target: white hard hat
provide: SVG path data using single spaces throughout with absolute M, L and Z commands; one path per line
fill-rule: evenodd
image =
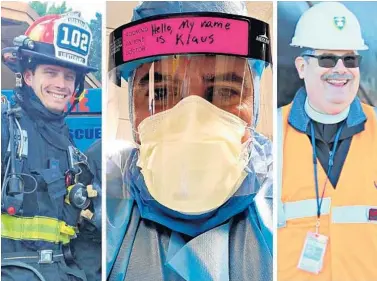
M 338 2 L 322 2 L 315 5 L 306 11 L 302 15 L 297 23 L 295 33 L 290 46 L 305 47 L 314 49 L 335 50 L 365 50 L 369 47 L 365 45 L 361 33 L 360 25 L 355 15 L 342 4 Z

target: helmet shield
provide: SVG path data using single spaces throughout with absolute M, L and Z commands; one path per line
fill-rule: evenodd
M 219 108 L 232 113 L 250 124 L 252 115 L 253 93 L 252 76 L 246 59 L 232 56 L 212 55 L 182 55 L 163 59 L 159 61 L 144 64 L 135 71 L 132 90 L 133 94 L 131 102 L 133 115 L 132 117 L 136 126 L 147 117 L 170 109 L 182 100 L 191 95 L 196 95 L 210 102 Z
M 247 123 L 250 127 L 254 125 L 255 107 L 255 92 L 259 95 L 260 83 L 264 69 L 270 65 L 271 60 L 268 24 L 252 18 L 226 14 L 204 13 L 177 14 L 151 17 L 122 26 L 117 29 L 110 35 L 109 82 L 109 91 L 129 92 L 129 101 L 130 119 L 135 132 L 141 122 L 148 117 L 167 111 L 189 96 L 194 95 L 201 97 L 213 105 L 238 117 Z

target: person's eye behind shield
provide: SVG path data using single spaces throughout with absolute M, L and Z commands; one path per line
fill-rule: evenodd
M 250 124 L 253 107 L 253 85 L 251 72 L 247 63 L 246 59 L 230 56 L 197 55 L 195 56 L 177 56 L 150 63 L 146 63 L 138 68 L 135 73 L 133 87 L 133 96 L 132 103 L 134 118 L 136 122 L 136 126 L 147 117 L 170 109 L 183 99 L 189 96 L 194 95 L 201 97 L 221 109 L 235 115 Z

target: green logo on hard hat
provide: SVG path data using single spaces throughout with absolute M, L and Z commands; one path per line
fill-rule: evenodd
M 346 23 L 346 21 L 345 17 L 334 17 L 334 22 L 336 27 L 340 30 L 342 30 L 344 27 Z

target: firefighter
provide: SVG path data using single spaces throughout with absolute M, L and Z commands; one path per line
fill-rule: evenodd
M 65 119 L 68 112 L 63 112 L 70 99 L 75 99 L 74 106 L 84 88 L 84 75 L 97 70 L 88 64 L 88 60 L 92 35 L 88 25 L 76 12 L 62 15 L 49 15 L 38 18 L 28 29 L 25 34 L 14 38 L 14 46 L 2 49 L 2 61 L 16 74 L 16 83 L 14 99 L 15 103 L 4 101 L 2 115 L 2 166 L 1 236 L 2 280 L 87 280 L 84 271 L 77 265 L 70 249 L 70 243 L 76 236 L 78 222 L 82 213 L 92 208 L 91 197 L 95 197 L 97 191 L 92 187 L 93 178 L 86 156 L 76 148 L 70 138 Z

